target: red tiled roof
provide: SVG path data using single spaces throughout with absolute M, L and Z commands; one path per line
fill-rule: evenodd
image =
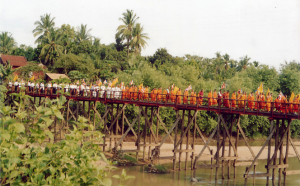
M 0 60 L 0 61 L 2 64 L 6 64 L 9 60 L 10 64 L 11 65 L 14 67 L 18 67 L 25 66 L 28 64 L 26 58 L 23 56 L 19 56 L 5 55 L 1 55 Z

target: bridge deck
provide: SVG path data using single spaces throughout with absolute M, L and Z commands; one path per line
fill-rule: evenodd
M 165 107 L 171 107 L 177 110 L 203 110 L 210 111 L 222 114 L 233 114 L 250 115 L 265 116 L 271 119 L 300 119 L 300 105 L 298 104 L 297 112 L 292 113 L 288 113 L 289 107 L 289 103 L 285 104 L 285 113 L 280 113 L 282 112 L 275 111 L 275 102 L 271 102 L 271 107 L 270 111 L 266 111 L 266 109 L 258 109 L 254 110 L 248 109 L 246 105 L 248 105 L 248 100 L 244 100 L 244 108 L 232 108 L 231 101 L 232 103 L 232 99 L 228 99 L 230 102 L 230 107 L 225 107 L 220 103 L 226 99 L 218 99 L 218 106 L 208 106 L 208 97 L 203 97 L 203 101 L 202 105 L 198 105 L 198 96 L 196 104 L 188 104 L 189 102 L 183 104 L 173 103 L 170 99 L 166 102 L 155 100 L 157 101 L 151 101 L 150 98 L 151 93 L 148 93 L 148 100 L 136 99 L 122 99 L 121 92 L 118 92 L 119 96 L 112 96 L 117 92 L 110 91 L 111 98 L 107 98 L 107 96 L 99 97 L 100 96 L 93 97 L 91 92 L 88 96 L 80 96 L 76 94 L 74 95 L 65 95 L 66 98 L 71 100 L 78 101 L 94 101 L 106 103 L 117 104 L 132 104 L 140 106 Z M 47 98 L 54 99 L 61 95 L 58 93 L 53 95 L 52 90 L 46 94 L 39 91 L 30 92 L 32 91 L 25 90 L 27 95 L 34 97 L 43 97 Z M 6 94 L 15 93 L 12 89 Z M 253 101 L 253 103 L 258 102 L 258 106 L 260 101 Z M 139 98 L 139 93 L 134 93 L 138 95 Z M 190 100 L 190 95 L 187 100 Z M 103 93 L 106 95 L 106 92 Z M 163 94 L 160 96 L 164 96 Z

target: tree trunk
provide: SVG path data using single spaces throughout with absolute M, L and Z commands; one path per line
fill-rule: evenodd
M 127 58 L 129 58 L 129 37 L 127 40 Z

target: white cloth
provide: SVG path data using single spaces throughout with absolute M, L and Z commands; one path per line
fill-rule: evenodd
M 111 87 L 107 87 L 106 91 L 107 95 L 107 98 L 110 98 L 111 94 L 112 87 L 111 89 Z
M 44 89 L 45 88 L 43 83 L 42 84 L 41 82 L 40 87 L 43 91 Z
M 55 83 L 53 84 L 53 88 L 57 88 L 58 85 Z
M 8 84 L 10 88 L 11 86 L 12 88 L 12 82 L 10 80 Z
M 20 84 L 17 82 L 18 81 L 14 82 L 14 86 L 18 86 Z
M 48 83 L 47 86 L 49 88 L 53 87 L 52 86 L 51 83 Z
M 101 86 L 100 89 L 101 89 L 100 94 L 101 99 L 102 98 L 105 91 L 105 86 Z

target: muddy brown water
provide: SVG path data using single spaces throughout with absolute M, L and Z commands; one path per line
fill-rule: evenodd
M 133 185 L 142 186 L 146 186 L 150 185 L 157 186 L 185 186 L 216 185 L 225 185 L 223 186 L 231 185 L 235 185 L 237 186 L 244 185 L 244 180 L 243 175 L 245 172 L 246 167 L 237 167 L 237 175 L 235 179 L 233 177 L 233 167 L 231 167 L 231 179 L 227 179 L 227 167 L 224 168 L 225 172 L 225 179 L 222 179 L 222 173 L 220 168 L 218 174 L 218 179 L 219 180 L 215 181 L 215 169 L 211 170 L 212 169 L 198 169 L 197 171 L 196 178 L 200 181 L 196 183 L 191 181 L 192 171 L 188 170 L 177 171 L 165 174 L 154 174 L 145 172 L 145 168 L 142 166 L 138 166 L 134 167 L 123 167 L 126 171 L 127 175 L 135 176 L 135 179 L 130 179 L 125 182 L 125 185 L 129 186 Z M 300 186 L 300 174 L 296 175 L 287 175 L 287 186 Z M 289 166 L 288 170 L 300 170 L 300 164 L 299 160 L 295 157 L 288 159 Z M 265 164 L 266 166 L 266 160 L 259 160 L 256 170 L 256 173 L 266 173 Z M 255 185 L 257 186 L 266 185 L 266 177 L 255 178 Z M 118 170 L 112 172 L 111 175 L 121 174 L 123 168 L 119 166 Z M 111 178 L 113 182 L 112 186 L 116 186 L 120 184 L 120 181 L 114 178 Z M 253 177 L 247 180 L 247 185 L 253 185 Z M 278 168 L 276 171 L 276 176 L 275 185 L 278 185 Z M 168 169 L 172 169 L 172 164 L 167 164 L 169 165 L 165 165 Z M 283 174 L 281 180 L 283 186 Z M 270 186 L 272 182 L 270 178 Z

